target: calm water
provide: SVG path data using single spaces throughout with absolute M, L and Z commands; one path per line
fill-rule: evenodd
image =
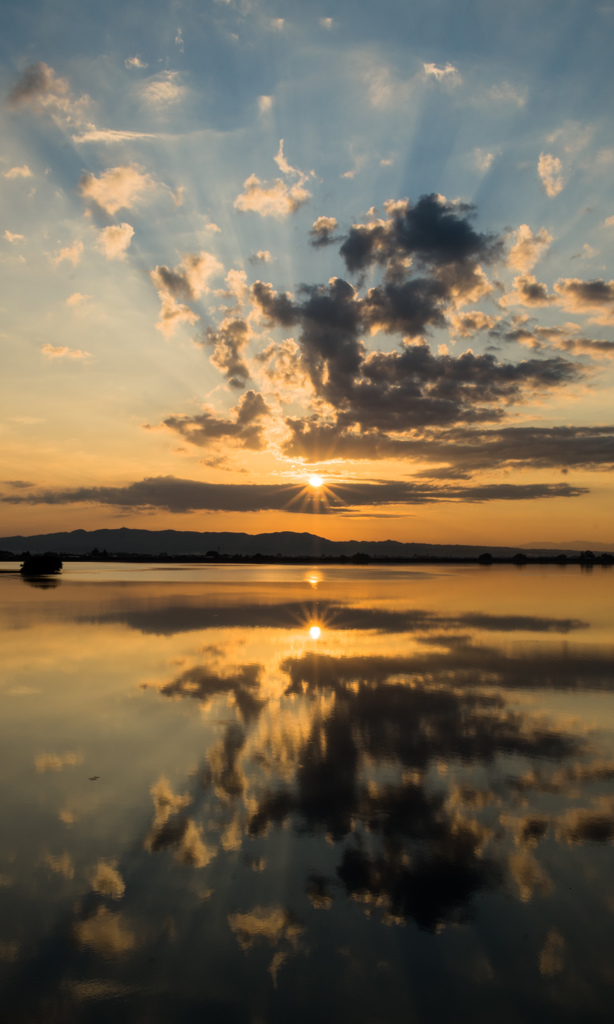
M 610 1022 L 614 990 L 614 573 L 608 569 L 475 567 L 430 570 L 362 568 L 87 566 L 69 566 L 56 586 L 44 590 L 13 576 L 0 576 L 0 968 L 2 1024 L 118 1021 L 149 1024 L 355 1021 L 359 1024 Z

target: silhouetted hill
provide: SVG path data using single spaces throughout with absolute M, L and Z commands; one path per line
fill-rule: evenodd
M 251 556 L 259 553 L 266 557 L 280 555 L 284 557 L 327 557 L 351 556 L 360 552 L 375 558 L 452 557 L 477 557 L 482 551 L 489 551 L 494 557 L 510 557 L 523 550 L 534 556 L 541 554 L 552 556 L 560 552 L 571 554 L 579 549 L 545 547 L 541 549 L 531 546 L 527 548 L 437 544 L 403 543 L 391 540 L 381 541 L 332 541 L 310 533 L 281 532 L 257 534 L 222 532 L 200 532 L 120 528 L 88 531 L 84 530 L 29 536 L 0 537 L 0 549 L 18 554 L 28 550 L 31 554 L 48 551 L 77 556 L 90 554 L 94 548 L 114 554 L 127 554 L 183 556 L 195 555 L 201 557 L 211 550 L 230 556 L 240 555 Z

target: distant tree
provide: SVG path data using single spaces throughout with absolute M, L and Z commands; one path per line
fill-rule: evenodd
M 25 576 L 45 576 L 61 573 L 63 563 L 58 555 L 50 552 L 43 554 L 39 554 L 29 555 L 25 557 L 20 569 L 21 574 Z
M 478 563 L 482 565 L 489 565 L 493 563 L 493 555 L 487 552 L 480 554 L 478 559 Z

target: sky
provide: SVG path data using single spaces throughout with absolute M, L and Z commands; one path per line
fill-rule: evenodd
M 490 544 L 614 542 L 612 468 L 614 460 L 614 141 L 611 101 L 614 4 L 569 0 L 528 2 L 323 0 L 126 0 L 95 5 L 70 0 L 4 0 L 0 12 L 0 269 L 0 535 L 121 527 L 257 532 L 306 531 L 332 538 Z

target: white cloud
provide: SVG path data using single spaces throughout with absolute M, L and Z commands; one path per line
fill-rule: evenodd
M 495 151 L 491 152 L 477 147 L 473 151 L 473 158 L 475 165 L 480 171 L 484 172 L 488 171 L 498 153 Z
M 125 59 L 124 63 L 126 68 L 129 69 L 133 68 L 140 69 L 145 69 L 149 66 L 148 63 L 143 61 L 137 54 L 136 56 Z
M 268 250 L 260 250 L 250 256 L 250 262 L 254 263 L 257 262 L 262 262 L 267 263 L 271 262 L 273 258 L 271 254 Z
M 85 198 L 93 201 L 104 210 L 111 215 L 115 214 L 121 208 L 133 209 L 136 202 L 140 200 L 143 194 L 156 188 L 156 181 L 138 165 L 131 164 L 108 169 L 97 178 L 91 174 L 85 174 L 79 184 L 81 193 Z
M 272 18 L 270 24 L 272 29 L 276 31 L 283 31 L 285 26 L 285 18 Z
M 75 267 L 79 263 L 84 250 L 83 241 L 77 240 L 70 246 L 62 248 L 56 256 L 51 258 L 51 262 L 57 267 L 64 261 L 70 262 Z
M 514 241 L 508 256 L 508 265 L 524 273 L 528 272 L 537 263 L 552 241 L 552 237 L 543 226 L 535 235 L 527 224 L 522 224 L 513 234 Z
M 139 139 L 152 139 L 159 138 L 155 133 L 145 133 L 133 131 L 105 129 L 99 129 L 93 124 L 88 124 L 80 134 L 72 134 L 72 140 L 76 143 L 93 142 L 114 143 Z
M 47 358 L 52 359 L 64 358 L 75 359 L 85 359 L 92 355 L 88 352 L 76 349 L 71 349 L 66 346 L 59 346 L 55 347 L 49 344 L 45 344 L 41 349 L 41 353 Z
M 298 209 L 311 197 L 311 193 L 298 183 L 289 186 L 281 179 L 277 179 L 271 184 L 261 182 L 254 174 L 244 181 L 244 191 L 234 201 L 235 208 L 242 211 L 253 211 L 263 216 L 273 216 L 281 220 Z
M 180 101 L 187 91 L 184 86 L 179 84 L 179 73 L 175 71 L 163 71 L 146 79 L 139 91 L 141 98 L 148 106 L 159 108 L 166 108 Z
M 174 42 L 177 47 L 179 48 L 179 52 L 184 53 L 184 42 L 182 34 L 182 28 L 178 27 Z
M 97 246 L 104 254 L 107 260 L 124 260 L 126 252 L 134 235 L 134 228 L 129 224 L 123 221 L 121 224 L 108 226 L 99 232 L 97 242 Z
M 565 152 L 571 154 L 579 152 L 589 144 L 594 135 L 594 130 L 592 126 L 584 126 L 577 122 L 568 121 L 560 128 L 550 134 L 547 138 L 548 143 L 557 143 L 563 146 Z
M 604 224 L 606 226 L 614 226 L 614 215 L 613 215 L 605 219 Z
M 32 176 L 32 172 L 28 165 L 23 165 L 14 167 L 4 173 L 4 177 L 8 179 L 27 178 Z
M 4 238 L 8 240 L 12 244 L 25 241 L 25 236 L 17 233 L 13 233 L 7 229 L 6 229 L 4 233 Z
M 333 25 L 333 17 L 324 17 L 319 19 L 320 26 L 326 29 L 331 29 Z
M 538 163 L 538 172 L 549 197 L 555 197 L 563 190 L 562 165 L 560 158 L 541 152 Z
M 289 175 L 297 175 L 303 177 L 302 172 L 291 166 L 285 158 L 283 150 L 284 140 L 281 138 L 278 152 L 274 158 L 282 173 Z
M 263 113 L 268 111 L 272 108 L 273 104 L 273 97 L 268 95 L 261 95 L 258 99 L 258 104 L 260 112 Z
M 505 81 L 491 87 L 488 91 L 487 95 L 490 100 L 513 104 L 520 108 L 526 104 L 526 93 L 518 89 L 509 82 Z
M 72 308 L 75 308 L 81 305 L 92 297 L 89 295 L 85 295 L 79 292 L 75 292 L 69 296 L 66 300 L 66 305 Z
M 445 81 L 455 85 L 461 84 L 462 80 L 461 76 L 456 67 L 449 63 L 442 67 L 432 63 L 423 63 L 424 74 L 428 77 L 432 76 L 439 82 Z
M 244 183 L 244 192 L 239 194 L 234 201 L 234 207 L 239 210 L 256 212 L 263 216 L 272 216 L 282 219 L 295 211 L 311 197 L 311 193 L 303 187 L 309 175 L 291 166 L 284 155 L 282 138 L 279 145 L 279 149 L 274 159 L 283 174 L 289 177 L 295 176 L 299 179 L 290 186 L 280 178 L 271 183 L 263 182 L 253 173 Z

